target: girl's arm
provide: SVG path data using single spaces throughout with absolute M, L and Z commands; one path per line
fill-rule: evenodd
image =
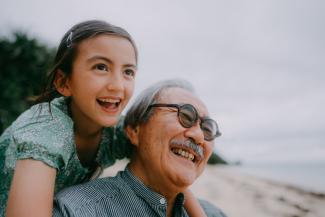
M 207 217 L 203 209 L 198 201 L 195 197 L 193 193 L 189 190 L 187 190 L 184 192 L 185 196 L 185 201 L 184 206 L 187 212 L 190 217 Z
M 56 169 L 53 168 L 43 163 L 43 162 L 30 159 L 20 160 L 17 161 L 13 179 L 10 190 L 9 195 L 6 212 L 6 217 L 22 217 L 26 216 L 41 217 L 48 217 L 52 216 L 53 197 L 54 191 L 56 173 Z

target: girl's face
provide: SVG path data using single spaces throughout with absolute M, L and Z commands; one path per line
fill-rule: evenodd
M 104 126 L 111 126 L 116 124 L 120 114 L 125 107 L 133 93 L 136 70 L 136 58 L 134 49 L 131 43 L 126 39 L 118 36 L 108 35 L 99 35 L 81 42 L 78 46 L 77 51 L 77 55 L 73 64 L 71 76 L 67 78 L 67 80 L 64 86 L 65 90 L 64 95 L 71 96 L 71 107 L 72 117 L 76 124 L 76 127 L 86 126 L 88 131 L 97 130 Z

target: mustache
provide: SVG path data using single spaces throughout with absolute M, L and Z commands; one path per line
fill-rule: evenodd
M 200 157 L 200 159 L 203 159 L 204 157 L 203 149 L 200 145 L 196 144 L 192 139 L 181 140 L 175 139 L 171 141 L 171 144 L 174 145 L 185 147 L 189 148 L 190 149 Z

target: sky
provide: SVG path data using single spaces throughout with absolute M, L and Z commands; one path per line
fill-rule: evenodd
M 218 123 L 223 135 L 215 140 L 215 151 L 229 161 L 240 161 L 244 163 L 310 163 L 325 162 L 325 5 L 325 1 L 304 0 L 248 0 L 244 1 L 226 0 L 159 0 L 155 1 L 145 0 L 121 0 L 117 1 L 103 0 L 72 0 L 68 1 L 60 0 L 53 1 L 39 0 L 0 0 L 0 36 L 9 36 L 12 31 L 19 29 L 53 47 L 57 46 L 64 33 L 74 24 L 89 19 L 101 19 L 124 28 L 134 37 L 139 50 L 139 67 L 135 95 L 154 82 L 169 78 L 183 78 L 189 80 L 195 87 L 199 95 L 209 108 L 210 114 Z

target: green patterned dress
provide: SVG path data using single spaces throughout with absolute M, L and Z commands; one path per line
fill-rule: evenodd
M 4 216 L 10 186 L 13 176 L 16 161 L 22 159 L 33 159 L 41 161 L 57 170 L 55 186 L 55 192 L 69 186 L 87 181 L 94 176 L 94 169 L 84 168 L 78 158 L 75 145 L 73 127 L 73 122 L 68 113 L 67 98 L 62 97 L 54 99 L 51 103 L 51 110 L 47 102 L 40 105 L 35 105 L 18 117 L 18 119 L 0 136 L 0 216 Z M 97 172 L 114 164 L 117 158 L 118 160 L 130 155 L 132 147 L 126 138 L 123 132 L 123 120 L 121 119 L 116 127 L 104 128 L 96 159 L 97 168 Z

